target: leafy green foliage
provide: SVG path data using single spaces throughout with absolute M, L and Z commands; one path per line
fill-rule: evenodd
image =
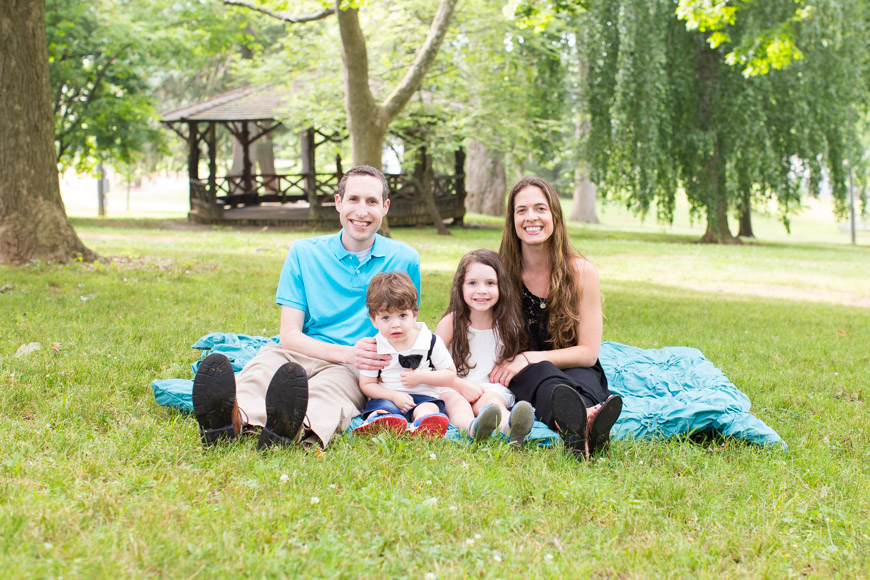
M 813 13 L 813 5 L 807 5 L 807 0 L 796 0 L 788 4 L 775 19 L 767 19 L 761 27 L 748 31 L 743 18 L 753 18 L 748 13 L 767 10 L 780 3 L 751 0 L 741 0 L 737 2 L 711 2 L 703 0 L 679 0 L 676 12 L 678 18 L 686 21 L 687 30 L 697 30 L 710 33 L 708 41 L 713 49 L 732 41 L 732 32 L 740 17 L 740 41 L 726 56 L 726 62 L 730 65 L 740 65 L 745 76 L 765 75 L 772 69 L 781 69 L 795 61 L 803 59 L 803 53 L 794 40 L 798 23 L 810 18 Z
M 563 20 L 553 21 L 544 29 L 536 30 L 517 18 L 506 15 L 502 1 L 476 0 L 460 4 L 438 60 L 424 82 L 422 100 L 441 121 L 436 128 L 446 143 L 472 138 L 505 155 L 507 165 L 533 167 L 537 170 L 557 173 L 573 160 L 576 150 L 570 140 L 573 133 L 573 113 L 577 105 L 576 37 L 570 24 Z
M 46 24 L 49 49 L 49 69 L 55 119 L 55 136 L 58 147 L 58 161 L 61 167 L 75 163 L 79 169 L 89 169 L 107 155 L 128 163 L 144 142 L 159 142 L 160 134 L 148 121 L 154 113 L 147 91 L 147 80 L 143 66 L 143 43 L 141 37 L 148 33 L 119 10 L 111 19 L 111 25 L 106 24 L 116 5 L 103 0 L 85 3 L 68 0 L 49 0 L 46 10 Z
M 599 148 L 593 162 L 604 193 L 623 198 L 642 214 L 655 204 L 660 219 L 670 222 L 677 185 L 684 187 L 697 215 L 706 217 L 711 239 L 727 239 L 726 209 L 744 196 L 778 199 L 786 228 L 789 214 L 797 207 L 802 188 L 801 175 L 819 176 L 826 171 L 842 212 L 846 178 L 842 160 L 858 157 L 853 130 L 867 98 L 861 88 L 867 79 L 866 55 L 859 42 L 868 23 L 858 1 L 830 2 L 817 8 L 798 30 L 805 57 L 785 69 L 746 78 L 728 64 L 724 46 L 712 47 L 707 34 L 689 30 L 675 17 L 670 2 L 613 1 L 596 2 L 590 9 L 590 33 L 587 56 L 590 63 L 590 89 L 587 94 L 592 120 L 591 142 Z M 788 1 L 759 4 L 744 8 L 732 29 L 732 34 L 750 36 L 767 22 L 779 22 L 793 7 Z
M 257 42 L 243 22 L 231 22 L 219 4 L 187 0 L 171 3 L 160 0 L 96 0 L 89 2 L 70 0 L 48 0 L 46 10 L 49 68 L 59 168 L 74 166 L 79 170 L 89 170 L 102 160 L 110 159 L 128 165 L 147 151 L 162 150 L 165 132 L 157 128 L 155 108 L 173 105 L 226 88 L 225 80 L 215 82 L 215 75 L 207 74 L 215 60 L 224 63 L 233 51 Z

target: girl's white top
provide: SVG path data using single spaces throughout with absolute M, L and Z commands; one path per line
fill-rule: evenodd
M 480 330 L 469 326 L 468 331 L 470 358 L 469 356 L 469 373 L 465 378 L 473 383 L 480 384 L 491 383 L 489 375 L 495 365 L 497 355 L 502 346 L 493 329 Z

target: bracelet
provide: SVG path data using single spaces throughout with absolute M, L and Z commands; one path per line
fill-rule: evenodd
M 525 360 L 526 360 L 527 364 L 527 365 L 531 365 L 531 363 L 528 358 L 525 354 L 526 353 L 520 353 L 521 357 L 522 355 Z

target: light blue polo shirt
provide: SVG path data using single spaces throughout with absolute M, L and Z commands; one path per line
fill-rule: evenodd
M 421 287 L 420 260 L 418 252 L 404 243 L 376 234 L 370 258 L 363 263 L 342 245 L 340 232 L 336 234 L 304 239 L 294 243 L 285 259 L 276 295 L 276 304 L 289 306 L 305 312 L 303 331 L 309 337 L 333 344 L 352 345 L 362 338 L 374 336 L 377 332 L 371 323 L 365 303 L 368 284 L 375 275 L 382 272 L 401 271 L 407 272 L 418 291 L 418 304 Z

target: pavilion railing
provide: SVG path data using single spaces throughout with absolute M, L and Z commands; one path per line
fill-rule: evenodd
M 191 180 L 191 208 L 201 214 L 220 216 L 226 208 L 260 205 L 264 203 L 290 203 L 310 200 L 306 190 L 308 181 L 305 174 L 258 174 L 250 176 L 250 191 L 245 191 L 243 176 L 221 176 L 216 178 L 214 192 L 205 181 Z M 386 174 L 392 202 L 390 214 L 395 217 L 427 214 L 426 205 L 420 202 L 415 183 L 405 174 Z M 436 175 L 434 182 L 434 195 L 437 206 L 442 213 L 461 219 L 464 212 L 465 193 L 464 188 L 464 175 Z M 317 201 L 320 206 L 332 204 L 337 191 L 340 177 L 335 173 L 317 173 L 314 180 Z

